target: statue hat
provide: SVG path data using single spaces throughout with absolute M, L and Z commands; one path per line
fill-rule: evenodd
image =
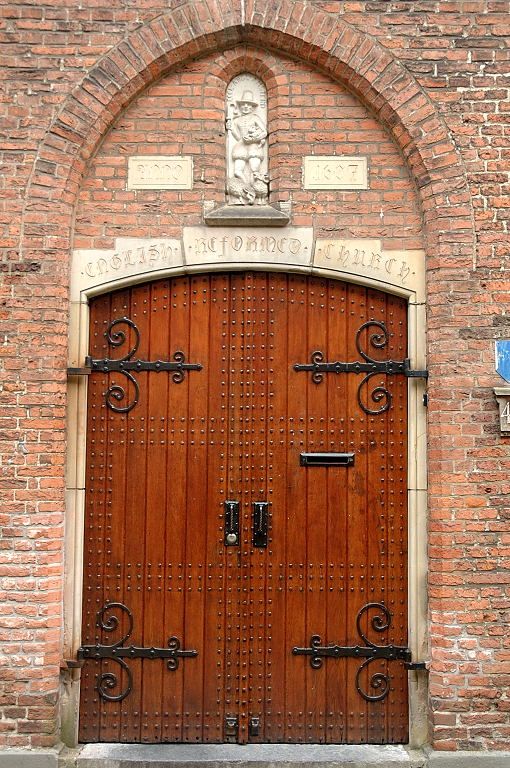
M 241 98 L 236 100 L 237 105 L 247 103 L 253 106 L 258 106 L 258 102 L 254 100 L 253 92 L 249 90 L 245 90 L 243 93 Z

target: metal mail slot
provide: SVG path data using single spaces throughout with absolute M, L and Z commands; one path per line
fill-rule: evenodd
M 300 453 L 300 462 L 301 466 L 350 466 L 354 464 L 355 453 L 349 453 L 317 452 L 312 453 Z

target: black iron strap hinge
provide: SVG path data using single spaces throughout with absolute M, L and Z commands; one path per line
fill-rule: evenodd
M 425 671 L 428 669 L 428 665 L 426 661 L 409 661 L 404 663 L 405 668 L 410 671 Z
M 376 693 L 368 693 L 362 684 L 362 674 L 369 664 L 375 660 L 398 661 L 404 662 L 404 666 L 410 670 L 417 670 L 426 669 L 426 662 L 413 662 L 411 650 L 405 646 L 398 646 L 390 644 L 378 645 L 370 640 L 362 628 L 362 622 L 369 622 L 371 629 L 380 633 L 387 631 L 391 625 L 392 616 L 387 607 L 381 603 L 368 603 L 358 611 L 356 619 L 357 633 L 366 645 L 342 646 L 335 644 L 323 645 L 320 635 L 312 635 L 309 647 L 293 647 L 292 652 L 294 656 L 303 655 L 310 657 L 310 666 L 317 670 L 323 667 L 323 658 L 356 658 L 365 659 L 358 669 L 355 680 L 356 690 L 367 701 L 373 702 L 382 700 L 388 695 L 390 688 L 390 677 L 386 672 L 378 671 L 370 676 L 369 685 Z
M 293 367 L 295 371 L 311 371 L 313 383 L 320 384 L 323 380 L 324 374 L 361 373 L 365 375 L 358 388 L 358 403 L 364 412 L 371 415 L 381 414 L 391 407 L 392 397 L 391 393 L 383 383 L 378 384 L 369 394 L 367 400 L 371 400 L 376 407 L 372 407 L 365 402 L 362 397 L 363 387 L 368 384 L 374 375 L 381 374 L 389 376 L 402 375 L 408 378 L 428 378 L 428 371 L 412 369 L 409 358 L 400 361 L 388 360 L 377 360 L 370 356 L 363 350 L 361 336 L 369 329 L 374 329 L 369 338 L 370 346 L 376 350 L 386 347 L 389 340 L 389 334 L 385 324 L 376 320 L 366 322 L 357 330 L 355 342 L 357 350 L 363 360 L 348 362 L 340 361 L 328 362 L 324 360 L 324 353 L 318 350 L 311 353 L 311 363 L 296 363 Z
M 91 367 L 87 363 L 86 359 L 86 367 L 67 367 L 67 377 L 74 376 L 89 376 L 91 372 Z
M 310 665 L 314 668 L 319 669 L 322 665 L 322 658 L 330 657 L 335 658 L 362 658 L 375 659 L 398 660 L 406 662 L 411 662 L 411 652 L 408 647 L 391 645 L 375 646 L 370 645 L 366 646 L 340 646 L 335 644 L 322 646 L 320 636 L 314 634 L 311 639 L 309 647 L 301 648 L 297 647 L 293 648 L 293 655 L 306 655 L 310 656 Z
M 180 658 L 192 658 L 198 656 L 198 651 L 181 649 L 180 641 L 174 636 L 170 637 L 166 648 L 154 647 L 124 646 L 125 641 L 131 636 L 133 628 L 133 617 L 131 611 L 123 604 L 119 602 L 108 602 L 98 612 L 96 618 L 96 626 L 106 632 L 114 632 L 120 625 L 123 617 L 128 623 L 128 629 L 118 641 L 112 644 L 106 644 L 82 645 L 77 652 L 77 657 L 79 661 L 108 659 L 117 662 L 126 675 L 124 686 L 120 693 L 107 693 L 120 685 L 117 675 L 109 671 L 98 675 L 97 690 L 102 700 L 114 702 L 122 701 L 132 691 L 132 673 L 124 659 L 140 658 L 145 659 L 166 659 L 168 670 L 173 671 L 178 670 Z
M 311 354 L 311 363 L 305 364 L 294 364 L 294 370 L 299 371 L 311 371 L 313 383 L 321 383 L 323 373 L 333 373 L 337 374 L 344 373 L 371 373 L 369 374 L 382 373 L 388 375 L 403 375 L 409 378 L 428 378 L 428 371 L 412 369 L 409 357 L 401 361 L 385 360 L 387 361 L 362 362 L 343 362 L 339 361 L 331 362 L 323 362 L 324 358 L 323 352 L 316 351 Z
M 112 383 L 105 393 L 106 405 L 113 411 L 119 413 L 127 413 L 135 407 L 139 400 L 139 386 L 133 372 L 172 372 L 172 381 L 177 384 L 183 382 L 186 371 L 198 371 L 202 370 L 202 365 L 197 363 L 186 363 L 184 352 L 179 350 L 174 353 L 173 360 L 167 361 L 162 360 L 148 361 L 133 358 L 140 344 L 140 333 L 138 327 L 130 318 L 122 317 L 111 322 L 104 334 L 110 346 L 116 348 L 125 345 L 128 331 L 117 328 L 123 325 L 130 329 L 134 339 L 131 348 L 122 358 L 113 359 L 111 358 L 95 359 L 90 356 L 85 357 L 85 368 L 68 368 L 68 376 L 87 375 L 94 373 L 119 373 L 124 375 L 134 388 L 134 394 L 127 404 L 121 405 L 116 404 L 126 400 L 126 392 L 124 387 L 117 383 Z

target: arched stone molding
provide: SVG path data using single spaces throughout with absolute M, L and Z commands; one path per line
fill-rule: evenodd
M 405 157 L 420 193 L 425 225 L 426 246 L 429 257 L 455 257 L 470 266 L 474 257 L 474 233 L 471 203 L 462 161 L 438 111 L 412 75 L 381 44 L 345 22 L 341 16 L 328 14 L 300 0 L 277 8 L 263 0 L 253 0 L 244 7 L 236 0 L 195 0 L 177 4 L 165 14 L 141 26 L 103 57 L 75 89 L 52 124 L 39 150 L 27 191 L 25 221 L 29 221 L 38 211 L 51 212 L 44 244 L 61 261 L 68 257 L 71 241 L 73 211 L 81 179 L 88 161 L 106 132 L 129 102 L 144 88 L 171 68 L 194 57 L 243 43 L 272 48 L 315 65 L 353 91 L 388 129 Z M 21 233 L 21 253 L 27 259 L 40 250 L 40 234 L 35 241 L 27 231 Z M 58 216 L 58 238 L 52 223 Z

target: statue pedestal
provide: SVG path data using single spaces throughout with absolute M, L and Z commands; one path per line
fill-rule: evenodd
M 283 227 L 289 223 L 290 217 L 287 213 L 270 205 L 249 206 L 228 204 L 206 212 L 204 216 L 205 223 L 210 226 L 248 226 Z

